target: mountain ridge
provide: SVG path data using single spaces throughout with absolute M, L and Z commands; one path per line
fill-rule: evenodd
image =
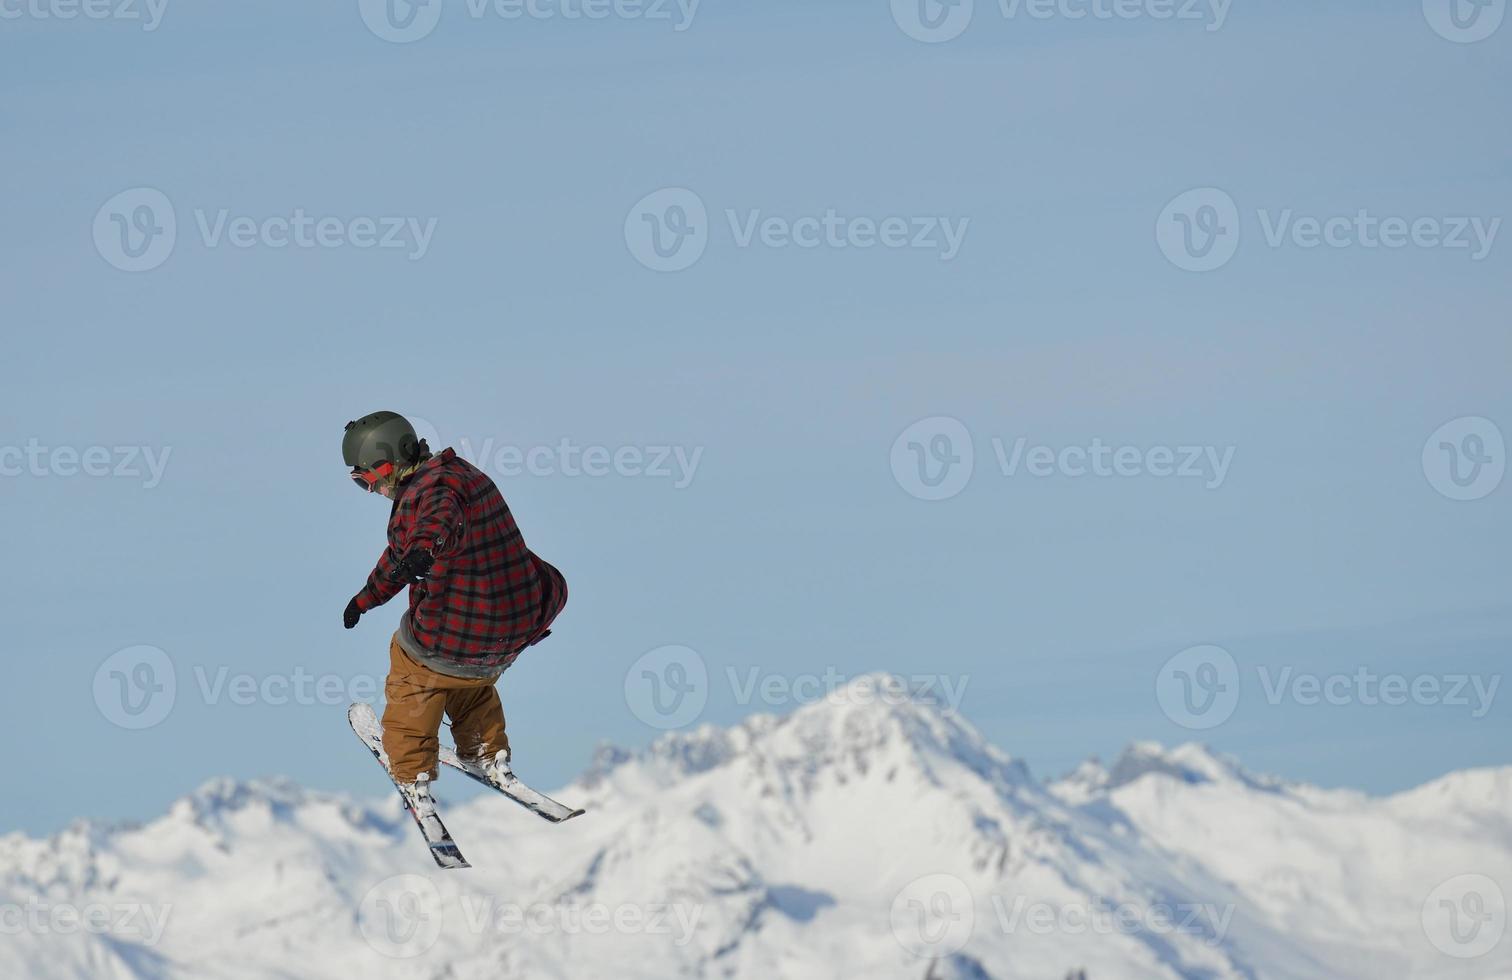
M 0 836 L 0 902 L 23 908 L 47 904 L 162 909 L 166 926 L 152 943 L 113 931 L 84 935 L 30 929 L 0 951 L 3 975 L 167 980 L 232 977 L 438 976 L 808 977 L 964 975 L 1055 980 L 1084 967 L 1090 979 L 1512 975 L 1508 941 L 1472 958 L 1446 954 L 1425 909 L 1445 885 L 1477 874 L 1512 883 L 1512 767 L 1457 771 L 1386 798 L 1308 786 L 1248 772 L 1235 760 L 1200 744 L 1131 743 L 1109 766 L 1092 759 L 1062 778 L 1041 780 L 948 707 L 911 696 L 899 678 L 868 674 L 787 715 L 754 715 L 735 726 L 666 733 L 639 751 L 603 747 L 583 774 L 553 795 L 589 808 L 589 815 L 557 828 L 490 794 L 452 807 L 441 797 L 453 834 L 477 867 L 465 873 L 437 873 L 378 773 L 371 802 L 306 788 L 286 779 L 210 779 L 150 822 L 114 824 L 78 822 L 46 839 Z M 573 909 L 603 909 L 639 923 L 592 933 L 565 923 Z M 411 959 L 388 938 L 405 908 L 429 944 Z M 522 910 L 551 924 L 534 933 L 510 917 Z M 1111 909 L 1131 918 L 1132 926 L 1105 922 Z

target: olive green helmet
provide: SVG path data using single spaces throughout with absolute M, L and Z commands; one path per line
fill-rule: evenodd
M 348 466 L 365 470 L 373 468 L 384 462 L 388 462 L 403 466 L 416 462 L 421 456 L 421 444 L 413 425 L 400 415 L 389 411 L 379 411 L 346 424 L 342 447 L 344 461 Z

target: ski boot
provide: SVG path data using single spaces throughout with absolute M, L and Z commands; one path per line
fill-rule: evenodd
M 431 778 L 429 773 L 420 773 L 415 782 L 400 784 L 400 789 L 410 803 L 415 816 L 419 818 L 437 815 L 435 802 L 430 791 Z
M 515 781 L 515 777 L 510 766 L 511 752 L 506 749 L 496 753 L 492 761 L 481 762 L 481 768 L 488 779 L 497 787 L 504 787 Z

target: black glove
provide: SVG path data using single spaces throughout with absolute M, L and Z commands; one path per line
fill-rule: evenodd
M 343 615 L 343 624 L 346 629 L 351 629 L 356 626 L 363 612 L 359 607 L 356 598 L 350 600 L 345 609 Z
M 407 553 L 399 562 L 397 570 L 398 576 L 401 580 L 411 583 L 425 580 L 429 575 L 435 560 L 434 556 L 428 550 L 417 548 Z

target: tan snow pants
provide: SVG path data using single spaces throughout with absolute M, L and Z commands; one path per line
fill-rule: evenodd
M 391 644 L 390 669 L 385 686 L 386 706 L 382 718 L 383 744 L 395 780 L 413 782 L 420 773 L 429 773 L 433 780 L 438 777 L 438 733 L 444 713 L 448 719 L 459 758 L 491 760 L 498 751 L 509 751 L 501 702 L 495 687 L 496 679 L 466 679 L 441 674 L 411 659 L 394 639 Z

